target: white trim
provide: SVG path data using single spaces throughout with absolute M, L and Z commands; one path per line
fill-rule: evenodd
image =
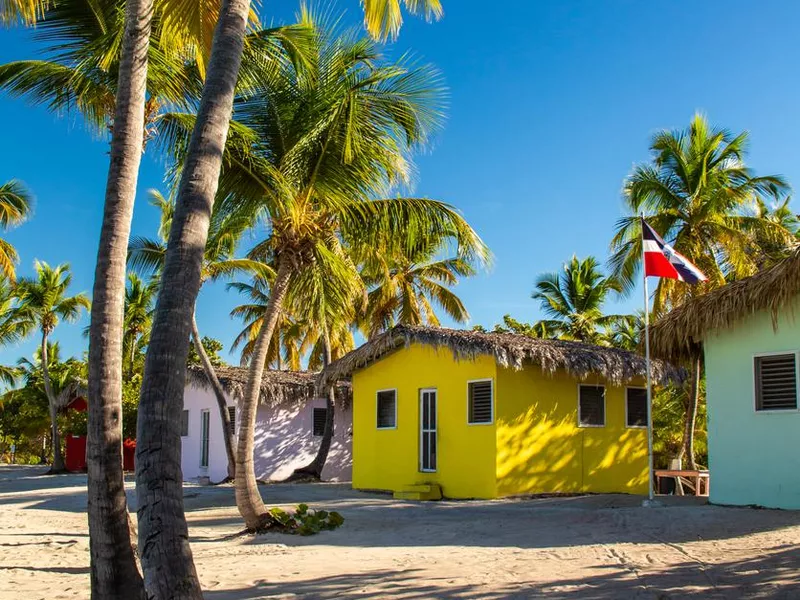
M 397 388 L 388 388 L 384 389 L 376 390 L 375 396 L 376 402 L 375 406 L 376 430 L 392 430 L 397 429 L 398 421 L 398 393 Z M 378 417 L 378 395 L 383 392 L 390 392 L 388 391 L 394 392 L 394 426 L 388 427 L 377 427 Z
M 467 410 L 467 426 L 485 426 L 494 424 L 495 414 L 495 387 L 493 378 L 484 378 L 478 379 L 468 380 L 466 388 Z M 486 382 L 490 382 L 491 400 L 490 404 L 491 418 L 489 422 L 470 422 L 470 394 L 469 392 L 471 383 L 477 383 Z
M 436 473 L 438 466 L 438 388 L 421 388 L 419 392 L 419 450 L 418 471 L 424 473 Z M 436 468 L 432 469 L 425 469 L 422 467 L 423 457 L 423 434 L 433 432 L 435 435 L 437 452 L 436 461 Z M 423 429 L 423 421 L 422 416 L 424 397 L 425 393 L 434 393 L 434 404 L 435 412 L 434 421 L 436 424 L 435 428 Z
M 624 391 L 625 389 L 625 425 L 626 429 L 647 429 L 647 424 L 643 425 L 630 425 L 628 418 L 628 389 L 636 389 L 645 391 L 646 394 L 648 388 L 637 386 L 625 386 Z
M 753 400 L 752 404 L 753 410 L 756 415 L 767 414 L 790 414 L 800 412 L 800 351 L 794 350 L 785 350 L 783 351 L 775 351 L 754 353 L 751 358 L 751 389 L 753 396 Z M 795 375 L 796 397 L 796 407 L 793 409 L 777 409 L 759 410 L 757 406 L 757 394 L 755 376 L 755 359 L 760 357 L 777 356 L 783 355 L 795 355 Z
M 577 420 L 579 428 L 603 428 L 607 426 L 607 399 L 606 395 L 607 387 L 603 384 L 594 384 L 578 383 L 577 406 Z M 580 391 L 582 387 L 599 387 L 603 388 L 603 423 L 598 425 L 592 424 L 581 424 L 581 404 L 580 400 L 581 396 Z
M 210 409 L 201 409 L 200 414 L 201 418 L 200 431 L 200 441 L 201 449 L 200 447 L 199 465 L 200 469 L 208 469 L 210 462 L 210 431 L 211 427 L 210 416 Z M 208 415 L 207 422 L 206 438 L 203 437 L 203 419 L 205 415 Z M 206 464 L 203 464 L 203 447 L 205 441 L 206 453 Z

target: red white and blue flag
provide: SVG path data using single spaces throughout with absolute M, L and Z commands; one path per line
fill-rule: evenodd
M 643 218 L 642 220 L 642 235 L 645 271 L 645 276 L 650 276 L 675 279 L 691 284 L 695 284 L 707 280 L 706 276 L 686 258 L 677 252 L 655 232 Z

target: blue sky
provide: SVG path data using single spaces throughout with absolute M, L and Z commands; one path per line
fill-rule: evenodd
M 628 1 L 586 2 L 488 2 L 475 0 L 445 0 L 445 19 L 433 25 L 409 18 L 398 42 L 386 49 L 393 56 L 409 50 L 441 69 L 450 90 L 448 122 L 430 152 L 420 157 L 415 193 L 447 201 L 459 207 L 496 254 L 492 271 L 458 286 L 475 323 L 490 326 L 508 312 L 521 320 L 536 320 L 541 315 L 530 294 L 536 275 L 556 269 L 573 254 L 605 258 L 615 221 L 621 214 L 620 186 L 634 163 L 648 159 L 648 138 L 656 129 L 684 127 L 697 109 L 706 113 L 715 125 L 752 132 L 749 164 L 761 174 L 780 173 L 796 184 L 800 179 L 800 102 L 799 43 L 800 5 L 790 2 L 748 3 L 743 1 L 646 3 Z M 36 212 L 32 220 L 6 236 L 21 252 L 20 274 L 30 274 L 34 258 L 73 265 L 74 290 L 90 292 L 108 163 L 106 139 L 85 130 L 78 115 L 58 117 L 0 92 L 0 181 L 21 178 L 36 196 Z M 238 299 L 221 285 L 202 290 L 198 311 L 200 331 L 230 344 L 239 326 L 227 316 Z M 164 166 L 153 153 L 144 157 L 132 233 L 153 236 L 159 215 L 146 203 L 146 190 L 163 187 Z M 27 30 L 0 30 L 0 62 L 34 57 L 35 49 Z M 80 354 L 87 345 L 81 334 L 84 323 L 60 326 L 56 334 L 67 354 Z M 295 2 L 265 2 L 264 21 L 287 22 L 296 10 Z M 355 25 L 361 20 L 357 0 L 339 0 L 331 4 Z M 0 351 L 0 361 L 9 362 L 33 350 L 34 341 Z M 639 294 L 610 305 L 608 310 L 627 311 L 640 307 Z

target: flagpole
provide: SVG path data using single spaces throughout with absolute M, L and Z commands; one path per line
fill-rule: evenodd
M 646 358 L 647 409 L 648 466 L 649 495 L 648 497 L 651 504 L 654 500 L 653 442 L 652 401 L 652 384 L 649 328 L 649 297 L 647 275 L 645 264 L 644 231 L 644 218 L 643 214 L 641 218 L 642 230 L 641 234 L 642 248 L 642 264 L 644 299 L 645 346 Z

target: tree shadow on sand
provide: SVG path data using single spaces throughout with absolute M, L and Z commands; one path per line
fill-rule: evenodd
M 642 568 L 622 560 L 619 564 L 594 567 L 597 573 L 581 579 L 554 579 L 543 584 L 524 580 L 524 575 L 520 575 L 520 581 L 512 583 L 492 583 L 490 591 L 480 585 L 468 584 L 447 578 L 428 578 L 419 570 L 395 571 L 381 571 L 347 574 L 288 582 L 262 580 L 247 588 L 229 589 L 210 588 L 204 593 L 206 600 L 253 600 L 263 598 L 302 598 L 308 600 L 327 600 L 353 598 L 366 599 L 393 598 L 397 599 L 490 600 L 545 597 L 549 600 L 609 600 L 632 599 L 672 600 L 685 599 L 795 599 L 800 597 L 800 572 L 797 568 L 799 550 L 792 546 L 779 548 L 773 553 L 744 561 L 733 561 L 714 565 L 690 560 L 666 569 Z

